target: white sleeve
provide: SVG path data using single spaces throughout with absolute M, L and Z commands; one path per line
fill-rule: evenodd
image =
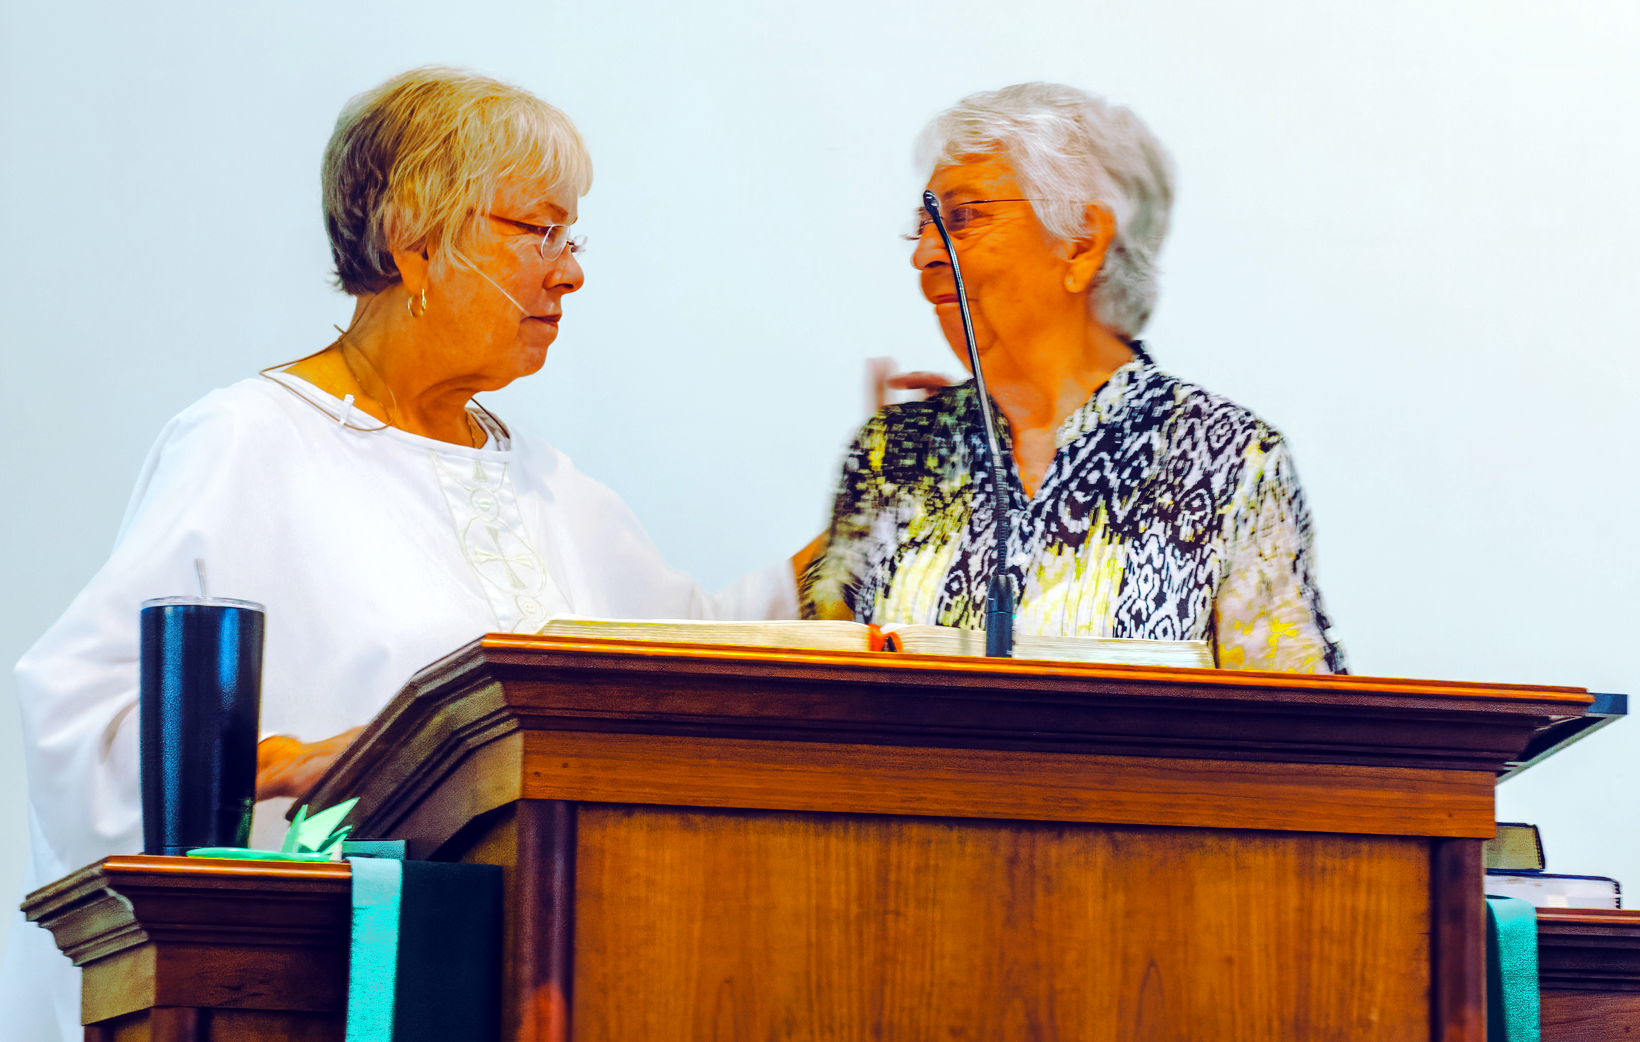
M 140 601 L 153 597 L 194 591 L 193 558 L 209 556 L 196 505 L 201 499 L 218 501 L 235 480 L 231 457 L 237 440 L 225 410 L 209 408 L 209 398 L 167 424 L 145 463 L 112 556 L 59 619 L 22 658 L 16 668 L 31 807 L 48 851 L 36 851 L 36 863 L 57 864 L 69 872 L 111 854 L 139 852 L 142 836 L 137 737 L 138 629 Z

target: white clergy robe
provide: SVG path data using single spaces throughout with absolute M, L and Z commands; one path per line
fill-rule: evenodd
M 796 618 L 796 590 L 786 561 L 753 573 L 714 597 L 667 565 L 635 516 L 612 491 L 578 471 L 567 458 L 539 437 L 505 430 L 474 410 L 491 437 L 483 449 L 463 448 L 377 425 L 376 421 L 294 376 L 275 373 L 211 393 L 168 423 L 144 464 L 110 560 L 17 666 L 29 784 L 32 857 L 25 884 L 37 887 L 110 854 L 142 850 L 136 725 L 139 603 L 151 597 L 198 593 L 194 561 L 205 560 L 210 594 L 259 602 L 267 611 L 261 719 L 263 733 L 318 740 L 366 723 L 418 669 L 488 631 L 534 632 L 555 612 L 631 618 Z M 48 933 L 15 919 L 0 980 L 0 1022 L 26 1042 L 78 1039 L 78 972 L 56 950 Z

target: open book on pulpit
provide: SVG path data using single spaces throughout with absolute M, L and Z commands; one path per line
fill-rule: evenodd
M 539 633 L 551 636 L 832 651 L 877 651 L 950 656 L 984 656 L 985 632 L 944 626 L 894 623 L 878 626 L 846 621 L 731 621 L 606 619 L 568 614 L 553 615 Z M 1122 665 L 1148 665 L 1212 669 L 1215 664 L 1207 641 L 1171 641 L 1125 638 L 1040 636 L 1015 633 L 1014 658 Z

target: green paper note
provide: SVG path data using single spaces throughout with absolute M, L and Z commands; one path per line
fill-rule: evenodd
M 195 858 L 292 862 L 327 862 L 331 859 L 328 853 L 273 851 L 250 848 L 216 847 L 203 847 L 189 850 L 185 856 Z
M 307 805 L 303 804 L 297 808 L 292 824 L 288 829 L 281 848 L 281 852 L 294 853 L 298 852 L 298 841 L 301 829 L 306 817 Z
M 356 797 L 305 818 L 299 811 L 297 820 L 293 821 L 292 830 L 297 833 L 297 849 L 321 852 L 336 844 L 352 830 L 350 825 L 338 836 L 332 831 L 359 801 Z

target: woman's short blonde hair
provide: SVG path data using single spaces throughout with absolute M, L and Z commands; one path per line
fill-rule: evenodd
M 544 178 L 581 196 L 591 187 L 592 162 L 580 134 L 567 114 L 522 89 L 460 69 L 429 65 L 406 72 L 351 100 L 343 109 L 325 152 L 322 169 L 323 207 L 340 289 L 354 296 L 377 292 L 400 280 L 391 250 L 422 250 L 438 265 L 463 258 L 459 246 L 477 217 L 489 211 L 500 183 L 511 177 Z

